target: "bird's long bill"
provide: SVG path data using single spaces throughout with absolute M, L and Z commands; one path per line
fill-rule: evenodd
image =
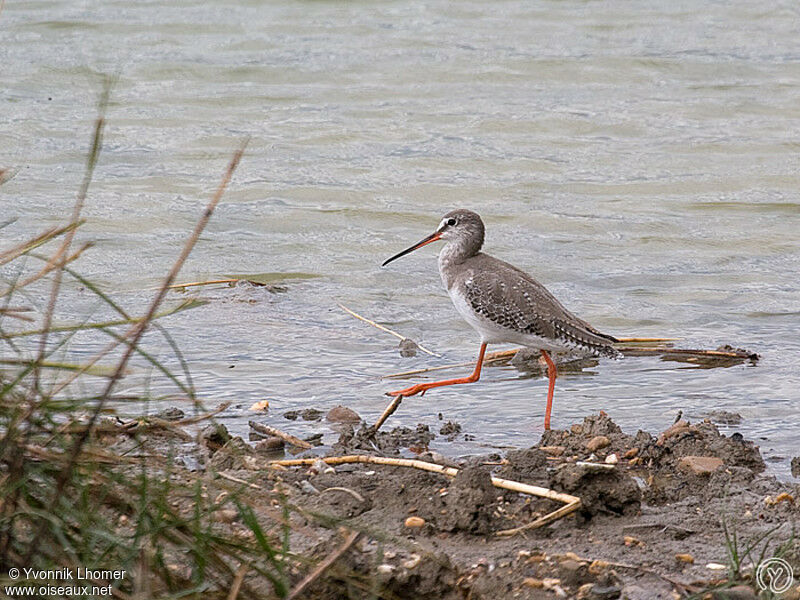
M 426 237 L 410 247 L 402 251 L 383 262 L 381 266 L 385 266 L 391 262 L 424 246 L 440 239 L 441 235 L 441 231 L 437 231 Z

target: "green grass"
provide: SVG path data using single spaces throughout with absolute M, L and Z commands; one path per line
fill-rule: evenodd
M 180 256 L 147 307 L 124 308 L 80 273 L 78 265 L 92 244 L 76 245 L 75 236 L 82 223 L 81 214 L 101 152 L 105 115 L 112 84 L 106 82 L 86 159 L 86 170 L 71 216 L 63 226 L 52 228 L 10 247 L 0 246 L 0 494 L 0 584 L 61 585 L 71 582 L 9 578 L 9 568 L 46 570 L 87 568 L 125 571 L 124 577 L 109 581 L 117 598 L 245 598 L 286 597 L 289 593 L 289 508 L 272 489 L 255 493 L 250 487 L 220 479 L 210 467 L 200 473 L 190 472 L 177 458 L 186 445 L 186 432 L 144 419 L 123 424 L 116 416 L 114 394 L 133 357 L 149 365 L 155 375 L 167 379 L 195 414 L 202 413 L 184 357 L 159 321 L 200 304 L 191 300 L 168 305 L 167 291 L 211 215 L 245 148 L 238 149 L 215 195 L 201 215 Z M 80 286 L 95 297 L 100 306 L 117 317 L 69 323 L 60 313 L 70 291 Z M 80 363 L 69 359 L 68 347 L 77 334 L 90 331 L 106 337 L 94 356 Z M 182 368 L 175 373 L 143 345 L 144 333 L 150 329 L 161 332 Z M 146 402 L 147 389 L 136 394 Z

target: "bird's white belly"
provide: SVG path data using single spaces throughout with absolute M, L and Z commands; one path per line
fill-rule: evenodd
M 516 331 L 502 326 L 482 316 L 474 311 L 469 303 L 457 290 L 457 286 L 453 286 L 448 292 L 455 307 L 467 323 L 477 331 L 484 343 L 507 343 L 518 344 L 536 349 L 541 349 L 554 352 L 564 352 L 572 349 L 556 340 L 544 338 L 531 334 Z

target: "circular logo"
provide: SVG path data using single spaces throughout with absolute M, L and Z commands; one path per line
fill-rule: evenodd
M 780 558 L 769 558 L 762 562 L 758 567 L 756 573 L 756 582 L 760 590 L 768 590 L 774 594 L 781 594 L 789 590 L 793 582 L 793 571 L 791 566 L 784 560 Z

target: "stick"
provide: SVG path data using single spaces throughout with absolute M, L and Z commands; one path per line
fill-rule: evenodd
M 293 588 L 287 597 L 287 600 L 293 600 L 298 597 L 301 593 L 345 553 L 356 541 L 360 534 L 358 531 L 352 531 L 341 546 L 324 560 L 309 574 Z
M 617 346 L 619 351 L 628 356 L 639 356 L 662 355 L 737 359 L 742 360 L 758 360 L 758 354 L 743 351 L 728 351 L 693 349 L 677 349 L 665 347 L 647 348 L 628 346 Z M 382 376 L 382 379 L 399 378 L 435 371 L 471 366 L 475 365 L 475 361 L 411 370 Z M 483 364 L 495 362 L 514 356 L 521 348 L 487 354 Z M 644 340 L 648 338 L 626 338 L 632 340 Z M 660 338 L 651 338 L 655 340 Z
M 524 531 L 541 527 L 565 516 L 577 510 L 581 505 L 581 501 L 578 497 L 541 487 L 491 476 L 492 485 L 499 488 L 545 498 L 566 504 L 567 505 L 550 513 L 539 519 L 521 527 L 497 532 L 497 536 L 509 536 Z M 292 466 L 311 465 L 317 460 L 321 460 L 330 465 L 351 463 L 366 463 L 415 468 L 448 476 L 453 478 L 459 473 L 459 469 L 413 459 L 403 459 L 362 455 L 348 455 L 344 456 L 308 459 L 294 459 L 270 461 L 270 465 Z
M 229 475 L 222 471 L 219 471 L 215 474 L 232 482 L 247 486 L 253 489 L 261 490 L 264 489 L 260 486 L 239 478 Z
M 658 338 L 636 337 L 628 337 L 626 338 L 616 338 L 618 343 L 651 343 L 672 341 L 676 341 L 680 338 Z
M 249 426 L 257 432 L 272 436 L 279 437 L 291 445 L 305 449 L 311 449 L 313 446 L 309 443 L 294 436 L 269 426 L 260 424 L 254 421 L 248 421 Z
M 227 600 L 235 600 L 238 596 L 244 577 L 249 569 L 250 563 L 248 562 L 244 562 L 237 571 L 231 586 L 230 591 L 227 597 Z
M 376 422 L 373 426 L 373 431 L 377 432 L 379 429 L 388 418 L 390 416 L 396 411 L 405 396 L 399 395 L 395 396 L 391 402 L 384 411 L 380 418 Z
M 388 328 L 377 323 L 358 314 L 341 304 L 337 305 L 351 315 L 360 320 L 378 329 L 388 333 L 402 340 L 410 339 Z M 416 346 L 422 351 L 429 355 L 436 357 L 441 358 L 441 355 L 431 351 L 419 344 Z
M 495 535 L 501 537 L 509 537 L 525 531 L 536 529 L 555 521 L 568 515 L 580 508 L 581 504 L 580 498 L 575 501 L 570 503 L 532 522 L 520 527 L 498 531 Z

